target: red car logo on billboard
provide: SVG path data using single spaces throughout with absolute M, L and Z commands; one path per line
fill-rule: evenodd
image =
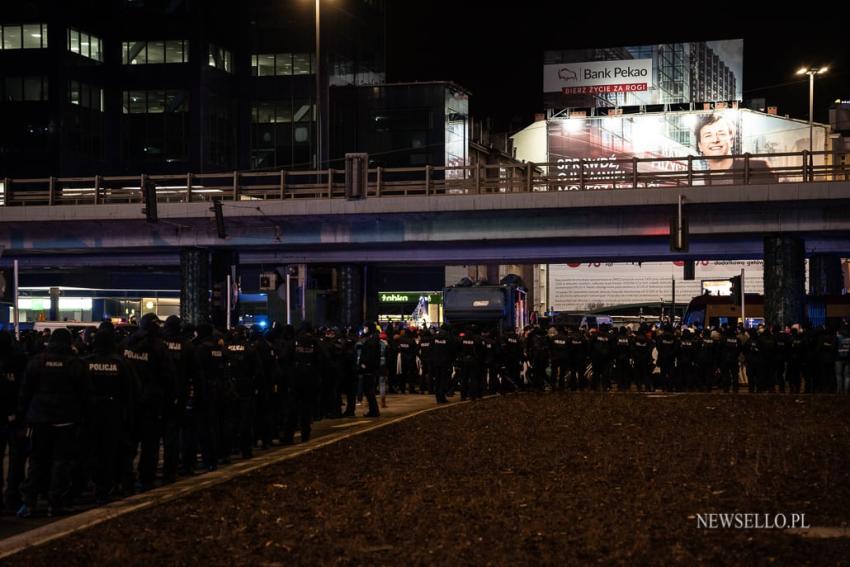
M 564 67 L 558 71 L 558 78 L 564 81 L 574 80 L 578 80 L 576 72 L 568 68 Z

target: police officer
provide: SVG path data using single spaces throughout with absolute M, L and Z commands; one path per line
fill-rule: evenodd
M 515 391 L 521 388 L 522 384 L 520 373 L 523 361 L 523 355 L 522 340 L 517 334 L 514 329 L 511 329 L 504 334 L 502 339 L 501 348 L 505 370 L 503 377 L 502 392 L 511 391 Z
M 699 388 L 706 392 L 711 392 L 714 386 L 715 376 L 717 372 L 717 344 L 710 330 L 705 329 L 700 332 L 696 341 L 698 345 L 696 363 L 696 370 Z
M 295 366 L 295 328 L 291 325 L 275 326 L 275 337 L 271 342 L 277 356 L 278 365 L 280 369 L 276 400 L 278 404 L 278 413 L 279 419 L 275 428 L 280 434 L 281 443 L 292 443 L 292 439 L 286 440 L 286 430 L 289 417 L 294 411 L 294 402 L 292 398 L 292 376 Z
M 610 368 L 613 358 L 613 347 L 608 324 L 603 324 L 591 338 L 589 342 L 592 370 L 592 389 L 596 390 L 607 391 L 610 385 Z
M 585 373 L 587 368 L 588 354 L 588 343 L 585 335 L 579 328 L 573 328 L 569 335 L 569 386 L 571 390 L 575 391 L 586 387 Z
M 452 336 L 448 332 L 448 330 L 444 324 L 436 333 L 433 340 L 432 355 L 434 378 L 434 389 L 437 403 L 445 403 L 448 401 L 446 397 L 448 387 L 452 372 L 455 355 L 455 342 Z
M 262 381 L 263 371 L 262 365 L 253 347 L 248 340 L 247 329 L 240 325 L 230 331 L 225 342 L 226 373 L 228 380 L 234 387 L 236 406 L 233 412 L 236 436 L 238 440 L 238 448 L 243 458 L 251 458 L 254 444 L 255 398 L 258 391 L 258 385 Z
M 27 359 L 25 354 L 14 341 L 12 334 L 7 331 L 0 331 L 0 460 L 6 453 L 6 446 L 9 445 L 8 474 L 4 475 L 3 466 L 0 462 L 0 491 L 4 485 L 4 476 L 7 482 L 2 501 L 5 508 L 15 511 L 21 505 L 20 486 L 24 479 L 24 475 L 28 444 L 23 416 L 18 415 L 17 408 L 20 387 L 27 364 Z
M 835 359 L 835 369 L 836 391 L 839 394 L 846 394 L 850 393 L 850 327 L 844 325 L 839 330 L 836 336 L 835 342 L 836 346 Z
M 632 358 L 634 362 L 634 380 L 639 391 L 643 391 L 650 392 L 654 391 L 653 376 L 654 365 L 652 358 L 653 342 L 649 339 L 648 334 L 649 330 L 643 326 L 638 332 L 632 343 Z
M 697 382 L 697 370 L 696 363 L 698 344 L 695 340 L 690 329 L 684 329 L 679 344 L 676 374 L 677 377 L 675 390 L 680 391 L 692 391 Z
M 120 461 L 122 441 L 131 435 L 134 386 L 134 377 L 128 365 L 118 353 L 113 329 L 105 328 L 97 331 L 92 338 L 92 353 L 83 359 L 93 386 L 92 418 L 87 427 L 87 438 L 92 445 L 91 458 L 91 468 L 96 500 L 102 503 L 108 499 L 113 489 Z
M 259 360 L 261 371 L 255 378 L 257 378 L 255 403 L 255 432 L 261 448 L 269 448 L 272 444 L 272 440 L 275 434 L 274 425 L 276 408 L 273 404 L 274 387 L 279 381 L 279 369 L 275 351 L 270 342 L 264 334 L 259 326 L 255 325 L 251 329 L 249 335 L 249 343 Z
M 742 333 L 742 343 L 745 362 L 745 370 L 749 392 L 752 393 L 759 391 L 759 384 L 758 384 L 761 368 L 761 358 L 755 329 L 751 329 Z
M 836 336 L 825 329 L 821 329 L 818 334 L 814 346 L 816 378 L 815 391 L 825 393 L 833 391 L 835 384 Z
M 776 339 L 776 362 L 775 377 L 777 389 L 780 393 L 784 393 L 786 389 L 788 363 L 790 355 L 790 346 L 791 338 L 787 330 L 774 325 L 773 332 Z
M 481 379 L 482 377 L 482 389 L 491 394 L 494 394 L 501 390 L 499 375 L 501 366 L 501 361 L 500 342 L 493 335 L 493 330 L 486 328 L 481 330 L 482 361 L 483 365 Z
M 135 373 L 141 389 L 136 409 L 138 436 L 141 448 L 138 467 L 139 489 L 145 492 L 153 487 L 159 456 L 160 440 L 163 430 L 163 418 L 167 401 L 175 397 L 175 376 L 160 335 L 159 319 L 154 313 L 147 313 L 140 321 L 139 330 L 130 337 L 123 353 L 124 358 Z
M 166 354 L 174 371 L 173 389 L 168 392 L 163 409 L 163 482 L 168 483 L 175 481 L 179 462 L 180 450 L 180 435 L 182 430 L 185 435 L 188 424 L 186 414 L 188 406 L 194 406 L 194 390 L 199 366 L 193 346 L 184 336 L 180 317 L 173 315 L 167 318 L 163 327 L 163 341 Z M 188 403 L 191 396 L 193 403 Z
M 786 375 L 790 393 L 798 394 L 801 392 L 802 378 L 802 369 L 806 356 L 806 346 L 805 341 L 798 327 L 794 326 L 791 330 L 788 349 L 789 349 L 788 360 Z
M 631 348 L 632 339 L 629 335 L 627 327 L 620 327 L 616 341 L 614 345 L 615 353 L 615 368 L 618 386 L 618 391 L 628 391 L 630 387 L 630 381 L 632 372 L 631 363 Z
M 724 392 L 729 392 L 731 388 L 736 394 L 739 389 L 739 356 L 741 352 L 741 344 L 733 329 L 726 327 L 720 348 L 720 383 L 723 388 Z
M 27 477 L 21 488 L 25 502 L 18 511 L 19 517 L 29 517 L 35 509 L 38 493 L 48 493 L 48 515 L 62 514 L 71 486 L 71 469 L 73 460 L 79 456 L 78 434 L 80 426 L 88 416 L 92 397 L 92 385 L 84 366 L 77 356 L 72 352 L 70 333 L 64 329 L 57 329 L 51 336 L 46 350 L 32 359 L 28 365 L 20 390 L 19 405 L 16 415 L 24 416 L 26 423 L 31 429 L 32 452 Z
M 345 409 L 342 415 L 344 417 L 354 417 L 355 415 L 357 388 L 358 384 L 356 356 L 356 336 L 353 328 L 348 328 L 341 340 L 343 348 L 342 381 L 341 387 L 345 397 Z
M 550 327 L 548 332 L 549 338 L 549 349 L 551 368 L 550 380 L 552 385 L 552 389 L 563 390 L 567 380 L 567 375 L 569 372 L 569 340 L 562 327 Z
M 419 383 L 419 391 L 421 395 L 427 393 L 433 396 L 434 390 L 432 371 L 432 357 L 433 335 L 430 329 L 426 329 L 420 336 L 419 345 L 419 356 L 421 368 Z
M 530 331 L 526 339 L 526 357 L 530 364 L 531 387 L 538 391 L 544 391 L 546 376 L 546 370 L 549 364 L 549 347 L 547 337 L 539 327 L 534 327 Z
M 777 371 L 778 353 L 776 338 L 770 327 L 760 326 L 758 330 L 758 334 L 756 341 L 761 359 L 759 365 L 758 384 L 759 382 L 759 391 L 766 392 L 773 392 L 777 384 Z
M 213 327 L 207 323 L 198 325 L 194 343 L 199 363 L 198 381 L 194 390 L 195 402 L 192 411 L 196 417 L 197 431 L 204 467 L 210 471 L 216 470 L 221 441 L 221 427 L 219 415 L 225 380 L 226 360 L 222 341 L 214 335 Z M 194 439 L 184 439 L 183 466 L 189 472 L 195 467 L 195 452 Z
M 461 400 L 472 399 L 480 399 L 482 391 L 480 362 L 483 350 L 480 337 L 477 332 L 477 326 L 470 325 L 460 337 L 457 361 L 459 368 L 461 387 Z
M 357 362 L 358 370 L 362 378 L 363 393 L 367 400 L 369 410 L 365 417 L 380 417 L 376 395 L 376 387 L 381 369 L 381 354 L 382 348 L 379 330 L 371 325 L 365 325 L 363 335 L 357 346 Z
M 290 386 L 293 399 L 293 411 L 289 418 L 285 435 L 286 441 L 290 442 L 293 437 L 296 426 L 300 427 L 302 443 L 310 440 L 311 432 L 312 416 L 315 410 L 313 405 L 316 398 L 317 386 L 316 381 L 320 371 L 321 357 L 319 342 L 314 335 L 312 327 L 308 322 L 303 322 L 299 329 L 294 342 L 293 365 L 292 380 Z
M 324 362 L 322 366 L 321 394 L 320 399 L 322 406 L 321 412 L 325 417 L 338 418 L 342 416 L 340 392 L 343 371 L 344 357 L 344 345 L 335 327 L 329 327 L 325 332 L 321 343 L 322 347 L 321 351 Z
M 658 352 L 658 363 L 660 370 L 660 374 L 659 378 L 663 389 L 670 392 L 674 387 L 674 376 L 676 365 L 676 360 L 678 353 L 678 342 L 673 334 L 672 327 L 667 324 L 660 335 L 656 337 L 655 346 Z
M 415 393 L 417 378 L 416 358 L 418 351 L 414 330 L 410 329 L 401 329 L 398 340 L 394 343 L 399 354 L 401 363 L 401 374 L 399 378 L 399 385 L 401 394 L 407 391 L 412 394 Z

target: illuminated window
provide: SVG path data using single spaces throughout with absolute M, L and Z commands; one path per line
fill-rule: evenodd
M 0 49 L 6 50 L 21 49 L 39 49 L 48 47 L 47 40 L 47 24 L 35 23 L 37 24 L 17 24 L 0 26 L 0 34 L 2 34 L 2 40 L 0 40 Z
M 68 42 L 67 46 L 69 51 L 82 56 L 99 62 L 103 62 L 103 48 L 102 39 L 90 34 L 71 28 L 68 31 Z
M 233 73 L 232 60 L 232 56 L 231 52 L 223 48 L 210 44 L 209 47 L 209 66 L 229 73 Z
M 169 114 L 186 112 L 188 108 L 188 91 L 172 90 L 152 90 L 148 91 L 123 91 L 123 114 Z
M 310 54 L 296 54 L 293 56 L 292 73 L 294 75 L 306 75 L 311 74 L 311 59 Z
M 164 41 L 136 41 L 122 42 L 122 63 L 126 65 L 151 64 L 167 64 L 184 63 L 188 61 L 187 45 L 185 40 L 166 40 Z

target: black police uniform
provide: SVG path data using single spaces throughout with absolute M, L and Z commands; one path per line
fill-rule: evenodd
M 4 470 L 0 462 L 0 491 L 4 485 L 4 476 L 6 489 L 2 500 L 6 509 L 15 510 L 21 505 L 20 486 L 24 479 L 25 467 L 29 446 L 23 416 L 17 414 L 17 405 L 21 383 L 23 379 L 27 364 L 26 354 L 13 340 L 12 334 L 3 330 L 0 334 L 0 460 L 6 453 L 6 447 L 9 446 L 8 471 Z
M 653 375 L 654 365 L 652 358 L 653 342 L 649 340 L 645 332 L 639 332 L 632 343 L 632 357 L 634 361 L 634 379 L 639 391 L 643 391 L 650 392 L 654 391 Z
M 582 332 L 578 330 L 573 330 L 569 336 L 569 388 L 574 391 L 586 388 L 586 382 L 585 375 L 587 367 L 588 355 L 588 346 L 586 338 Z
M 114 347 L 114 338 L 101 336 L 109 331 L 98 331 L 93 340 L 93 353 L 83 358 L 93 386 L 93 398 L 90 424 L 86 426 L 88 439 L 91 444 L 90 465 L 95 486 L 95 496 L 98 501 L 105 501 L 110 495 L 116 483 L 119 470 L 122 444 L 130 436 L 133 422 L 133 411 L 134 377 L 130 368 Z
M 207 324 L 199 327 L 199 335 L 194 343 L 199 363 L 198 381 L 194 390 L 195 398 L 193 412 L 196 417 L 197 431 L 204 466 L 209 470 L 217 469 L 221 432 L 221 424 L 219 413 L 225 382 L 226 359 L 223 345 L 218 338 L 210 334 L 212 330 Z M 194 439 L 184 439 L 184 457 L 194 454 Z M 194 468 L 194 456 L 191 461 L 184 458 L 183 468 Z
M 447 403 L 446 395 L 452 372 L 456 348 L 456 344 L 454 340 L 445 329 L 439 329 L 433 338 L 432 357 L 434 377 L 434 389 L 437 403 Z
M 458 359 L 461 387 L 461 399 L 464 400 L 468 398 L 475 399 L 481 398 L 482 394 L 482 389 L 481 370 L 480 363 L 483 350 L 480 337 L 471 330 L 462 335 L 459 339 Z
M 502 392 L 520 389 L 522 387 L 521 374 L 521 368 L 523 360 L 523 348 L 521 339 L 512 329 L 503 335 L 501 348 L 505 370 L 503 375 Z
M 163 412 L 163 477 L 166 482 L 174 480 L 180 462 L 184 473 L 190 472 L 194 468 L 195 454 L 188 455 L 182 450 L 187 444 L 180 439 L 196 438 L 197 434 L 194 411 L 195 399 L 195 391 L 200 365 L 193 345 L 181 333 L 178 322 L 176 326 L 167 321 L 163 337 L 165 352 L 174 371 L 174 387 L 165 400 Z M 191 463 L 185 463 L 189 459 Z
M 495 394 L 501 390 L 500 378 L 501 360 L 501 346 L 499 341 L 489 331 L 481 336 L 481 342 L 483 355 L 482 382 L 486 391 L 491 394 Z
M 569 338 L 559 329 L 555 335 L 550 337 L 549 341 L 549 345 L 551 364 L 551 372 L 550 381 L 554 389 L 564 390 L 566 382 L 566 376 L 569 372 Z
M 729 392 L 730 388 L 736 393 L 739 389 L 739 357 L 741 350 L 741 346 L 740 342 L 733 332 L 727 332 L 721 341 L 720 350 L 720 384 L 725 392 Z
M 235 331 L 225 343 L 226 373 L 227 379 L 234 389 L 236 405 L 232 414 L 234 421 L 237 442 L 239 450 L 243 458 L 251 458 L 254 442 L 255 400 L 258 386 L 261 382 L 263 373 L 262 365 L 256 352 L 245 336 L 243 332 Z
M 19 513 L 23 516 L 29 515 L 35 507 L 38 494 L 47 492 L 50 509 L 57 513 L 66 505 L 71 486 L 71 472 L 73 461 L 79 457 L 79 428 L 89 415 L 92 397 L 92 384 L 83 364 L 72 351 L 68 332 L 60 329 L 53 334 L 46 350 L 32 359 L 27 367 L 20 391 L 18 415 L 23 416 L 31 430 L 32 449 L 27 477 L 21 487 L 25 505 Z
M 321 357 L 319 341 L 313 336 L 312 331 L 304 329 L 297 335 L 294 344 L 293 363 L 293 372 L 291 386 L 294 404 L 292 413 L 289 417 L 285 436 L 287 440 L 292 439 L 296 426 L 300 427 L 302 443 L 310 440 L 312 417 L 315 411 L 314 405 L 317 394 L 317 382 L 320 371 Z
M 175 388 L 174 371 L 155 326 L 141 329 L 131 336 L 123 353 L 124 358 L 135 373 L 141 389 L 135 413 L 137 417 L 137 434 L 141 448 L 138 466 L 140 489 L 145 490 L 152 488 L 159 458 L 160 439 L 163 432 L 163 418 L 166 402 L 174 396 Z

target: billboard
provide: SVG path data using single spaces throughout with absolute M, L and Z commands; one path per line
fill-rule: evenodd
M 622 47 L 544 51 L 544 99 L 547 108 L 561 108 L 581 106 L 606 107 L 713 101 L 742 101 L 743 39 L 693 42 Z
M 622 92 L 636 92 L 647 91 L 652 85 L 652 59 L 639 59 L 635 60 L 599 61 L 546 65 L 544 72 L 544 92 L 561 92 L 565 94 L 596 94 Z
M 763 293 L 763 262 L 759 260 L 738 260 L 734 261 L 696 261 L 695 266 L 695 280 L 684 280 L 684 262 L 602 263 L 588 263 L 550 264 L 548 273 L 549 293 L 549 302 L 556 311 L 583 311 L 623 305 L 668 303 L 672 300 L 674 279 L 677 303 L 687 303 L 691 298 L 703 294 L 703 282 L 714 282 L 738 275 L 745 269 L 745 293 Z
M 553 119 L 547 123 L 548 162 L 554 165 L 556 176 L 565 180 L 558 190 L 577 189 L 580 168 L 585 188 L 609 188 L 630 183 L 635 164 L 640 174 L 646 174 L 640 187 L 680 186 L 688 171 L 689 163 L 692 171 L 696 173 L 693 184 L 743 183 L 743 170 L 747 165 L 752 182 L 774 182 L 799 181 L 802 177 L 802 156 L 762 156 L 757 154 L 799 153 L 809 148 L 809 126 L 804 122 L 742 109 L 651 113 L 598 117 Z M 826 126 L 817 125 L 813 132 L 813 147 L 815 151 L 825 151 L 827 135 Z M 747 164 L 745 159 L 736 156 L 747 153 L 754 154 Z M 815 165 L 823 164 L 823 156 L 815 156 Z M 700 172 L 712 172 L 710 177 Z

